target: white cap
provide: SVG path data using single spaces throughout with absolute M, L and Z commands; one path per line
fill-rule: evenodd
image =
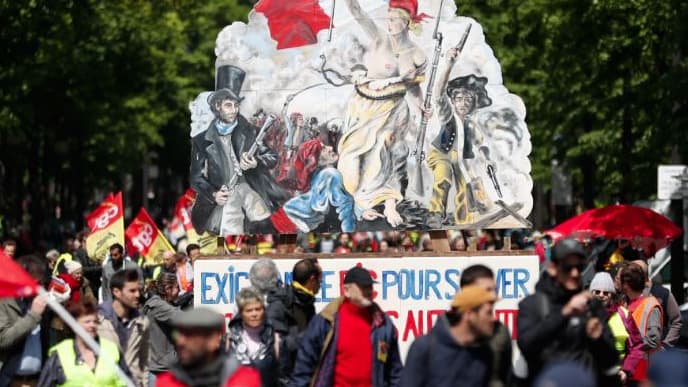
M 590 285 L 589 289 L 594 290 L 607 291 L 612 293 L 616 293 L 616 288 L 615 290 L 614 282 L 610 274 L 606 272 L 599 272 L 595 274 L 595 275 Z

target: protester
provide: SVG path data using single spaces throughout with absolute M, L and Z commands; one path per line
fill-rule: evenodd
M 17 299 L 0 299 L 0 386 L 12 385 L 17 386 L 33 386 L 38 381 L 42 365 L 44 348 L 41 340 L 47 333 L 41 325 L 47 306 L 46 300 L 40 295 L 33 298 Z M 37 281 L 41 283 L 45 283 L 46 266 L 37 256 L 22 256 L 16 262 Z
M 343 295 L 330 303 L 317 315 L 312 319 L 301 341 L 291 381 L 293 386 L 302 387 L 311 385 L 336 386 L 367 386 L 378 387 L 399 385 L 402 368 L 398 345 L 396 328 L 390 319 L 372 299 L 374 282 L 368 270 L 361 267 L 354 267 L 347 272 L 343 281 Z
M 101 298 L 103 302 L 108 302 L 112 301 L 111 284 L 111 279 L 116 272 L 123 270 L 135 269 L 139 271 L 139 277 L 142 282 L 143 280 L 143 274 L 137 264 L 128 257 L 124 257 L 124 249 L 122 245 L 118 243 L 114 243 L 109 249 L 109 258 L 103 263 L 102 276 Z
M 271 291 L 277 289 L 281 281 L 279 271 L 274 261 L 268 258 L 260 258 L 252 265 L 249 271 L 249 279 L 252 287 L 256 289 L 265 297 Z
M 45 254 L 48 270 L 51 273 L 55 270 L 55 266 L 57 262 L 57 260 L 60 254 L 58 250 L 56 249 L 51 249 Z
M 512 341 L 510 331 L 498 320 L 494 320 L 494 333 L 488 338 L 493 360 L 492 369 L 489 386 L 493 387 L 498 387 L 509 386 L 512 372 Z M 496 290 L 494 274 L 491 269 L 481 264 L 477 264 L 464 269 L 461 275 L 460 284 L 460 289 L 472 285 L 476 285 L 496 294 Z
M 5 241 L 4 241 L 2 245 L 3 251 L 7 256 L 11 258 L 15 258 L 16 251 L 17 249 L 17 245 L 16 241 L 9 239 Z
M 190 260 L 191 264 L 195 263 L 196 259 L 200 257 L 201 253 L 201 249 L 199 245 L 194 243 L 192 243 L 186 246 L 186 252 Z
M 109 282 L 113 300 L 101 304 L 98 309 L 99 324 L 98 335 L 115 342 L 122 353 L 136 385 L 140 387 L 147 386 L 148 379 L 149 341 L 149 320 L 139 313 L 140 299 L 140 276 L 139 271 L 132 269 L 118 271 L 114 274 Z
M 643 295 L 646 282 L 646 276 L 642 268 L 636 264 L 632 263 L 621 271 L 621 281 L 622 289 L 627 298 L 628 308 L 640 332 L 643 342 L 642 348 L 646 353 L 644 357 L 639 363 L 631 380 L 640 382 L 646 380 L 648 363 L 648 354 L 662 349 L 662 331 L 663 321 L 661 305 L 655 297 Z
M 229 334 L 230 348 L 233 353 L 242 364 L 256 368 L 260 373 L 262 387 L 275 387 L 280 385 L 280 366 L 279 362 L 280 350 L 280 339 L 267 318 L 262 294 L 256 289 L 248 287 L 240 290 L 236 297 L 238 312 L 229 324 Z
M 86 248 L 86 237 L 88 236 L 88 232 L 83 231 L 76 234 L 74 241 L 73 259 L 82 265 L 83 275 L 88 282 L 93 294 L 97 295 L 101 285 L 102 267 L 98 262 L 89 257 Z
M 86 298 L 76 302 L 69 302 L 66 306 L 67 311 L 75 318 L 77 322 L 100 346 L 100 355 L 98 355 L 85 343 L 84 339 L 78 336 L 64 340 L 50 349 L 48 359 L 41 373 L 38 386 L 97 386 L 101 387 L 116 386 L 126 386 L 117 373 L 114 364 L 130 376 L 129 372 L 123 356 L 116 343 L 97 335 L 98 320 L 96 306 L 92 299 Z
M 670 349 L 656 353 L 652 356 L 648 372 L 648 381 L 640 386 L 642 387 L 684 387 L 688 386 L 688 352 Z
M 193 291 L 193 268 L 189 260 L 187 255 L 183 253 L 176 253 L 175 256 L 176 273 L 178 280 L 180 290 L 180 294 L 184 294 Z
M 268 293 L 266 311 L 268 318 L 284 344 L 282 348 L 284 352 L 281 363 L 283 367 L 281 372 L 283 376 L 291 374 L 294 364 L 300 340 L 310 321 L 315 314 L 315 296 L 319 292 L 322 280 L 322 270 L 317 259 L 301 259 L 294 265 L 292 275 L 292 282 L 290 286 L 278 288 Z
M 162 254 L 162 261 L 161 265 L 157 266 L 153 272 L 152 279 L 157 280 L 162 273 L 176 274 L 177 274 L 176 254 L 172 251 L 164 251 Z
M 151 387 L 155 385 L 157 375 L 169 370 L 170 368 L 177 360 L 176 352 L 174 348 L 172 337 L 172 321 L 181 313 L 178 307 L 174 305 L 180 293 L 176 275 L 169 273 L 164 273 L 156 280 L 154 280 L 154 292 L 150 298 L 146 301 L 143 307 L 143 314 L 150 320 L 150 353 L 148 386 Z
M 582 245 L 573 239 L 564 239 L 554 246 L 551 258 L 546 270 L 536 285 L 535 292 L 520 302 L 517 322 L 518 330 L 518 344 L 528 364 L 528 386 L 546 366 L 558 361 L 571 360 L 579 362 L 592 372 L 599 382 L 605 373 L 613 372 L 618 360 L 609 328 L 605 325 L 606 316 L 602 307 L 590 302 L 592 295 L 588 292 L 582 291 L 581 276 L 586 264 L 586 254 Z
M 496 300 L 496 292 L 476 284 L 463 287 L 453 298 L 450 311 L 440 317 L 430 333 L 415 339 L 409 350 L 400 385 L 406 387 L 454 386 L 458 385 L 477 386 L 490 386 L 493 355 L 487 340 L 494 335 L 494 322 L 493 307 Z
M 631 263 L 639 265 L 643 270 L 648 279 L 645 287 L 643 291 L 643 296 L 647 296 L 651 295 L 657 298 L 662 307 L 663 315 L 663 329 L 662 334 L 663 346 L 668 348 L 675 346 L 680 336 L 680 332 L 683 325 L 683 321 L 678 304 L 673 294 L 667 289 L 661 285 L 650 280 L 648 276 L 648 266 L 646 261 L 642 260 L 636 260 Z
M 62 273 L 57 277 L 64 281 L 69 286 L 71 293 L 69 300 L 73 302 L 78 302 L 82 299 L 89 299 L 96 304 L 97 300 L 91 289 L 90 284 L 87 279 L 83 277 L 83 267 L 78 261 L 73 260 L 65 262 L 66 273 Z
M 250 367 L 242 366 L 236 357 L 223 351 L 223 340 L 224 316 L 205 308 L 196 309 L 179 313 L 172 322 L 173 334 L 178 360 L 169 371 L 159 375 L 156 382 L 156 386 L 163 387 L 184 387 L 207 386 L 242 387 L 261 387 L 260 375 L 258 371 Z
M 621 361 L 621 365 L 618 375 L 619 380 L 612 380 L 624 384 L 631 379 L 644 355 L 642 348 L 643 343 L 641 335 L 629 311 L 617 301 L 615 285 L 613 280 L 610 274 L 605 272 L 598 272 L 594 276 L 589 289 L 594 296 L 602 302 L 607 311 L 608 318 L 607 323 L 611 331 L 619 357 Z

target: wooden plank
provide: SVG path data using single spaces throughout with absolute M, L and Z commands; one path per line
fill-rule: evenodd
M 431 239 L 434 252 L 439 253 L 447 253 L 451 251 L 449 241 L 447 237 L 447 231 L 443 230 L 430 230 L 429 233 Z

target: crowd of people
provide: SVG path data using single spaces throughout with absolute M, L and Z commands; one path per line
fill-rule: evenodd
M 373 298 L 374 279 L 366 268 L 353 267 L 342 278 L 342 295 L 316 313 L 315 301 L 322 282 L 322 268 L 316 258 L 300 259 L 293 268 L 290 284 L 282 284 L 277 266 L 269 257 L 256 260 L 249 273 L 250 286 L 240 290 L 236 297 L 236 312 L 227 324 L 224 316 L 206 308 L 193 308 L 193 262 L 200 254 L 198 245 L 188 245 L 186 253 L 164 253 L 162 265 L 151 267 L 127 256 L 122 245 L 114 244 L 102 265 L 89 260 L 77 238 L 66 251 L 50 251 L 43 257 L 28 254 L 14 259 L 28 272 L 45 286 L 101 349 L 97 353 L 48 307 L 44 296 L 0 300 L 0 386 L 125 386 L 124 374 L 137 386 L 405 386 L 564 386 L 573 381 L 579 386 L 637 386 L 688 385 L 688 367 L 670 367 L 669 364 L 688 364 L 685 330 L 675 298 L 666 289 L 649 282 L 646 260 L 623 261 L 599 270 L 585 290 L 582 277 L 590 255 L 578 241 L 564 240 L 547 249 L 547 260 L 534 292 L 520 302 L 516 328 L 517 346 L 527 364 L 527 373 L 512 367 L 514 348 L 509 330 L 493 316 L 496 297 L 494 272 L 484 265 L 475 265 L 462 270 L 459 290 L 427 334 L 416 338 L 402 363 L 396 326 Z M 4 244 L 4 253 L 14 256 L 13 243 Z M 342 245 L 354 245 L 345 239 L 338 238 Z

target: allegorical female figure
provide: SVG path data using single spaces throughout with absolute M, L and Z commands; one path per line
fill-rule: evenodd
M 384 217 L 392 227 L 399 226 L 404 221 L 395 206 L 403 199 L 408 180 L 406 166 L 409 150 L 404 140 L 411 123 L 408 100 L 420 111 L 422 104 L 422 94 L 420 86 L 427 63 L 427 59 L 422 49 L 411 40 L 409 31 L 420 29 L 419 24 L 426 15 L 417 13 L 417 0 L 389 0 L 388 23 L 385 27 L 377 26 L 371 17 L 362 10 L 357 0 L 346 0 L 350 12 L 372 41 L 363 60 L 366 75 L 354 81 L 356 92 L 349 101 L 342 135 L 338 148 L 340 153 L 338 167 L 344 178 L 344 187 L 354 198 L 358 213 L 368 212 L 380 204 L 385 209 L 377 217 Z

